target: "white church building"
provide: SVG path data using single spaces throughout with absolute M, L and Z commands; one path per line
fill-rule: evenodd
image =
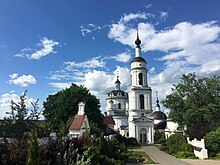
M 111 116 L 115 122 L 114 129 L 124 136 L 128 137 L 132 137 L 136 138 L 139 143 L 154 143 L 154 121 L 152 107 L 152 92 L 151 87 L 148 86 L 147 71 L 148 71 L 146 66 L 147 64 L 146 60 L 141 56 L 141 48 L 140 46 L 141 42 L 137 32 L 137 38 L 135 42 L 136 46 L 135 51 L 135 56 L 130 65 L 130 69 L 131 85 L 129 89 L 128 94 L 120 89 L 120 83 L 118 75 L 115 84 L 115 89 L 108 93 L 106 99 L 106 112 L 107 116 Z

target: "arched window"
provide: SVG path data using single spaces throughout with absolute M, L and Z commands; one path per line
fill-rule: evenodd
M 118 109 L 121 109 L 121 103 L 118 103 Z
M 143 74 L 141 73 L 138 74 L 139 81 L 139 85 L 143 85 Z
M 141 97 L 139 98 L 140 102 L 140 109 L 144 109 L 144 95 L 142 94 L 138 97 Z

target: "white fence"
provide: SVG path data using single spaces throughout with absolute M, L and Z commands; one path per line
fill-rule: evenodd
M 195 156 L 196 156 L 201 159 L 209 158 L 208 157 L 208 151 L 209 150 L 205 149 L 205 146 L 204 139 L 198 140 L 195 138 L 193 138 L 195 139 L 190 141 L 189 137 L 187 137 L 187 142 L 193 146 L 194 150 L 194 152 Z

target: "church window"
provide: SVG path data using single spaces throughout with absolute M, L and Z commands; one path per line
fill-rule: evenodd
M 142 93 L 139 97 L 140 103 L 140 109 L 144 109 L 144 95 Z
M 121 103 L 118 103 L 118 109 L 121 109 Z
M 141 73 L 138 74 L 139 81 L 139 85 L 143 85 L 143 74 Z

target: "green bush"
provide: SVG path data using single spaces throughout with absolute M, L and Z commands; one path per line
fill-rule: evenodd
M 100 163 L 102 163 L 106 165 L 123 165 L 124 163 L 122 161 L 113 159 L 114 158 L 106 158 L 106 160 Z
M 137 138 L 128 138 L 126 141 L 126 145 L 129 146 L 140 146 L 136 139 Z
M 171 135 L 167 140 L 167 144 L 168 150 L 169 153 L 174 155 L 178 152 L 182 151 L 186 151 L 193 152 L 193 150 L 192 145 L 188 144 L 185 139 L 185 137 L 181 134 L 173 134 L 175 135 Z
M 133 156 L 129 156 L 128 161 L 130 163 L 137 163 L 137 159 L 136 156 L 132 155 Z
M 191 159 L 196 158 L 193 152 L 187 151 L 180 151 L 176 153 L 175 156 L 176 157 L 182 159 L 186 159 L 190 158 Z
M 168 147 L 164 145 L 162 145 L 158 148 L 162 151 L 168 152 L 166 151 L 168 151 Z
M 216 157 L 220 150 L 220 127 L 215 131 L 210 132 L 204 137 L 205 141 L 205 145 L 209 152 L 209 156 L 212 157 Z
M 157 130 L 155 132 L 154 139 L 154 143 L 157 144 L 162 144 L 166 142 L 165 135 L 165 133 L 163 132 L 161 132 Z
M 216 154 L 216 158 L 219 159 L 220 159 L 220 152 Z

